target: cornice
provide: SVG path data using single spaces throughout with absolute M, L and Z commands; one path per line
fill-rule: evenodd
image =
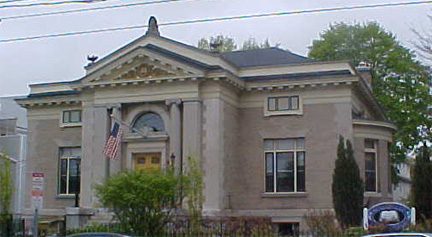
M 363 126 L 367 126 L 378 127 L 389 129 L 393 131 L 394 133 L 397 129 L 397 126 L 394 124 L 390 122 L 386 121 L 371 120 L 363 119 L 353 119 L 353 125 Z
M 330 86 L 351 85 L 358 82 L 358 77 L 353 76 L 351 77 L 334 78 L 332 77 L 324 79 L 325 78 L 306 80 L 308 79 L 288 80 L 266 81 L 265 83 L 261 82 L 257 82 L 251 81 L 246 83 L 245 90 L 248 91 L 268 91 L 288 89 L 309 88 L 323 87 Z
M 37 107 L 42 106 L 49 106 L 68 105 L 81 105 L 82 101 L 81 99 L 74 99 L 70 98 L 58 99 L 49 98 L 45 98 L 43 99 L 30 99 L 18 101 L 17 103 L 21 106 L 25 108 Z
M 192 81 L 196 81 L 201 80 L 205 78 L 204 76 L 173 76 L 171 77 L 149 78 L 134 79 L 128 80 L 113 80 L 106 82 L 103 81 L 90 83 L 82 85 L 77 85 L 73 87 L 72 88 L 77 91 L 81 91 L 85 89 L 89 89 L 109 87 L 115 87 L 122 86 L 146 84 L 146 85 L 155 84 L 168 83 L 177 82 Z

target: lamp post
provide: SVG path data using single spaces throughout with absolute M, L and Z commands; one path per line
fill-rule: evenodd
M 174 153 L 172 153 L 170 157 L 171 165 L 174 170 L 175 166 L 175 162 L 174 164 L 175 158 L 176 158 Z

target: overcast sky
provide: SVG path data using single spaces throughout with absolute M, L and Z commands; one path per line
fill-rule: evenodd
M 402 41 L 405 46 L 412 48 L 411 42 L 415 40 L 415 35 L 410 31 L 413 27 L 424 31 L 432 29 L 432 24 L 426 16 L 432 13 L 432 4 L 424 5 L 333 12 L 260 18 L 254 19 L 193 24 L 189 25 L 160 27 L 161 35 L 187 44 L 196 45 L 200 38 L 221 34 L 231 36 L 239 43 L 250 37 L 263 41 L 268 38 L 271 43 L 280 43 L 281 47 L 302 55 L 307 55 L 308 49 L 314 39 L 333 22 L 353 22 L 376 21 L 395 34 L 398 40 Z M 286 11 L 395 2 L 406 2 L 398 0 L 265 0 L 188 0 L 183 1 L 119 9 L 97 11 L 46 17 L 39 17 L 15 20 L 5 20 L 0 23 L 0 39 L 5 39 L 46 34 L 146 24 L 151 15 L 155 15 L 159 23 L 185 20 Z M 87 64 L 87 55 L 94 54 L 102 57 L 124 45 L 145 33 L 145 29 L 132 30 L 28 41 L 0 43 L 0 96 L 28 94 L 28 85 L 34 83 L 73 80 L 82 77 L 85 73 L 83 66 Z M 15 15 L 128 3 L 146 2 L 142 0 L 108 0 L 102 3 L 82 4 L 71 4 L 56 6 L 0 9 L 0 18 Z M 23 3 L 42 2 L 28 0 L 15 3 Z M 45 0 L 45 2 L 53 2 L 62 0 Z

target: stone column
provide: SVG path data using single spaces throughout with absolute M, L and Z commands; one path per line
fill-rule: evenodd
M 166 101 L 166 105 L 170 106 L 170 114 L 169 137 L 169 141 L 170 151 L 167 156 L 168 160 L 173 154 L 175 157 L 175 170 L 178 175 L 181 171 L 181 130 L 182 132 L 181 123 L 181 116 L 180 109 L 181 99 L 171 99 Z
M 199 163 L 201 159 L 201 142 L 202 124 L 201 126 L 202 118 L 202 100 L 197 98 L 193 99 L 184 99 L 183 102 L 183 166 L 185 170 L 188 167 L 187 162 L 189 156 L 194 159 Z
M 108 168 L 106 158 L 102 153 L 104 148 L 109 130 L 109 117 L 107 107 L 102 106 L 98 107 L 90 103 L 83 103 L 82 128 L 82 150 L 81 173 L 80 207 L 87 208 L 93 208 L 97 202 L 94 191 L 91 186 L 95 183 L 99 183 L 104 181 L 106 177 L 106 171 Z
M 112 160 L 108 159 L 107 160 L 109 163 L 109 172 L 108 176 L 110 176 L 120 172 L 121 168 L 121 160 L 122 162 L 121 149 L 120 151 L 117 158 L 117 159 Z M 121 115 L 121 105 L 117 105 L 117 106 L 112 107 L 112 114 L 111 112 L 112 117 L 110 118 L 111 120 L 111 126 L 109 127 L 113 128 L 112 127 L 115 121 L 116 122 L 120 124 L 120 128 L 125 132 L 126 129 L 120 122 L 122 118 Z M 120 149 L 123 147 L 121 143 L 120 148 Z
M 389 182 L 391 182 L 390 169 L 389 165 L 390 165 L 389 153 L 388 148 L 388 141 L 384 140 L 378 140 L 378 148 L 377 146 L 378 152 L 378 162 L 377 171 L 379 176 L 378 180 L 379 184 L 379 191 L 383 196 L 382 201 L 391 201 L 391 190 L 389 190 Z

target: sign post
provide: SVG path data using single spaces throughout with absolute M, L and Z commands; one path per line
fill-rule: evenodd
M 33 236 L 36 237 L 38 236 L 38 210 L 42 209 L 43 205 L 43 199 L 44 181 L 44 177 L 45 177 L 44 173 L 36 172 L 35 171 L 32 175 L 32 196 L 31 200 L 32 208 L 35 210 L 33 228 Z

